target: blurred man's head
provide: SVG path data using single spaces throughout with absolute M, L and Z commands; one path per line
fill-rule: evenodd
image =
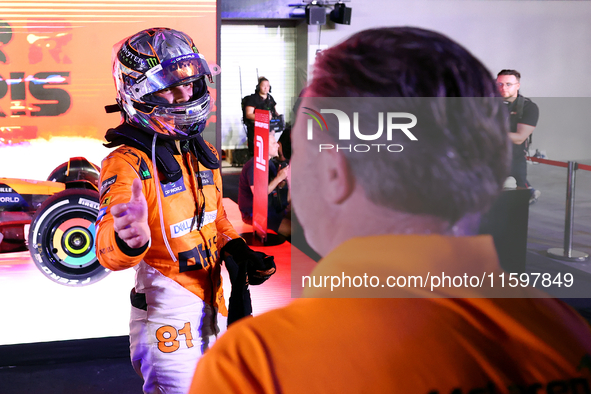
M 514 100 L 518 96 L 520 85 L 520 73 L 515 70 L 505 69 L 498 72 L 496 80 L 498 89 L 501 96 L 505 99 Z
M 321 254 L 330 249 L 319 246 L 326 235 L 340 230 L 338 223 L 358 214 L 357 221 L 370 220 L 370 212 L 375 209 L 378 220 L 386 219 L 393 214 L 407 218 L 388 229 L 375 227 L 376 233 L 385 232 L 426 233 L 430 232 L 462 234 L 465 221 L 486 211 L 497 196 L 507 175 L 508 151 L 507 130 L 502 101 L 498 97 L 494 79 L 485 67 L 463 47 L 438 33 L 414 28 L 383 28 L 364 31 L 356 34 L 341 44 L 321 52 L 317 58 L 312 83 L 305 91 L 292 135 L 294 151 L 292 161 L 294 207 L 306 232 L 306 237 Z M 374 151 L 361 153 L 350 150 L 319 151 L 318 144 L 311 144 L 306 129 L 308 116 L 303 114 L 301 108 L 313 109 L 315 97 L 356 97 L 354 107 L 360 118 L 378 118 L 378 112 L 404 112 L 416 115 L 417 124 L 412 130 L 418 141 L 411 141 L 400 131 L 392 133 L 392 139 L 382 142 L 404 146 L 402 152 Z M 343 143 L 337 135 L 336 116 L 331 114 L 324 117 L 328 123 L 322 130 L 315 131 L 314 138 L 335 146 Z M 424 99 L 397 99 L 400 105 L 392 109 L 391 100 L 384 97 L 428 98 Z M 380 127 L 375 123 L 366 129 L 374 131 Z
M 273 158 L 279 156 L 279 143 L 277 142 L 276 135 L 274 131 L 269 132 L 269 158 Z

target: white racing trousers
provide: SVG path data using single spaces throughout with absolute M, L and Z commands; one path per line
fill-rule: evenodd
M 130 323 L 130 350 L 132 364 L 135 370 L 144 380 L 143 391 L 147 394 L 185 394 L 189 389 L 197 362 L 203 354 L 214 342 L 219 331 L 216 320 L 217 311 L 198 297 L 177 283 L 142 261 L 136 268 L 136 285 L 132 295 L 132 303 Z

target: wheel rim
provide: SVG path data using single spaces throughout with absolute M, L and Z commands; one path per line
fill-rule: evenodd
M 95 250 L 95 234 L 96 232 L 93 214 L 83 209 L 70 210 L 67 215 L 59 217 L 50 223 L 51 229 L 47 234 L 43 242 L 45 251 L 54 267 L 64 273 L 79 275 L 84 275 L 92 271 L 98 263 Z
M 73 268 L 81 268 L 94 260 L 96 256 L 94 244 L 95 232 L 95 224 L 89 220 L 81 218 L 73 218 L 65 221 L 57 227 L 53 235 L 53 251 L 57 258 L 66 266 Z

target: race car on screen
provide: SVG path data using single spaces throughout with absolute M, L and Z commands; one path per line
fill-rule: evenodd
M 92 284 L 103 278 L 110 272 L 99 264 L 95 251 L 95 224 L 99 209 L 99 198 L 98 185 L 100 168 L 81 157 L 75 157 L 57 167 L 49 176 L 47 181 L 39 181 L 9 178 L 0 178 L 0 253 L 23 251 L 29 250 L 35 265 L 50 279 L 61 284 L 71 286 L 80 286 Z

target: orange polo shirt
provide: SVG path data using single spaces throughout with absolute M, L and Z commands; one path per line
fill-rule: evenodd
M 587 324 L 576 312 L 558 300 L 546 298 L 447 298 L 455 289 L 434 291 L 423 288 L 396 289 L 392 296 L 416 298 L 385 298 L 386 289 L 379 287 L 377 298 L 309 298 L 296 300 L 286 307 L 235 323 L 199 361 L 190 393 L 425 393 L 589 393 L 591 385 L 591 333 Z M 495 274 L 500 273 L 492 240 L 489 236 L 467 237 L 417 236 L 380 236 L 351 239 L 337 248 L 321 261 L 311 275 L 362 275 L 366 273 L 398 276 L 401 272 L 419 274 L 428 269 L 457 274 L 470 270 L 470 274 L 483 273 L 484 267 Z M 333 294 L 329 288 L 310 287 L 303 292 L 306 297 L 319 297 Z M 540 297 L 540 293 L 533 289 L 518 289 L 514 296 Z M 459 294 L 477 294 L 478 290 L 462 288 Z M 356 297 L 355 288 L 343 293 Z M 419 298 L 434 293 L 434 298 Z

